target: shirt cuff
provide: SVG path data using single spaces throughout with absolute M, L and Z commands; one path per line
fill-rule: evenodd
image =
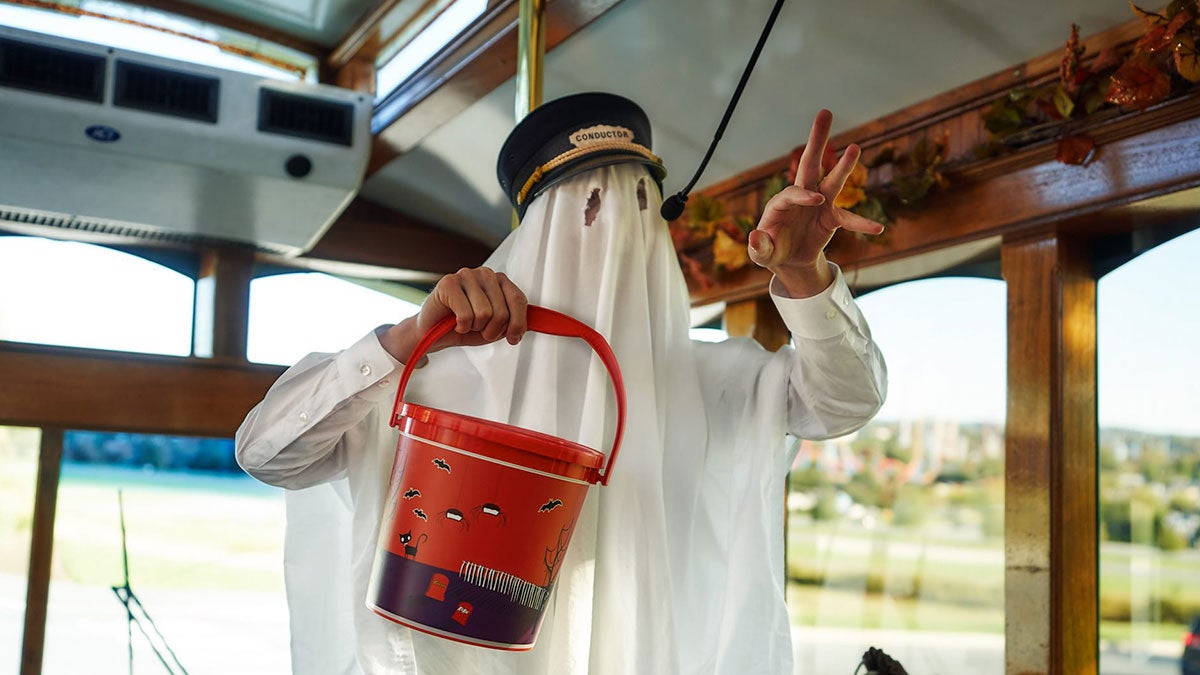
M 824 339 L 838 336 L 854 329 L 855 325 L 852 315 L 854 308 L 852 295 L 838 266 L 830 261 L 829 265 L 835 277 L 832 283 L 819 294 L 805 298 L 790 298 L 776 278 L 772 278 L 769 288 L 770 295 L 786 325 L 795 337 L 810 339 Z
M 382 399 L 389 395 L 394 395 L 400 377 L 399 363 L 381 345 L 376 328 L 337 356 L 338 375 L 342 382 L 346 383 L 355 396 L 371 400 Z

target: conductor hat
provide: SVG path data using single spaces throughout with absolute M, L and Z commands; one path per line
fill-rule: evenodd
M 520 217 L 536 196 L 554 184 L 579 173 L 598 167 L 631 161 L 645 164 L 660 187 L 666 171 L 660 158 L 651 152 L 651 127 L 646 113 L 630 99 L 607 93 L 590 92 L 571 95 L 548 102 L 534 109 L 514 127 L 502 147 L 497 164 L 497 174 L 501 186 Z

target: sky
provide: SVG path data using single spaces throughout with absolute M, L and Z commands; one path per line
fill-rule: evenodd
M 22 237 L 0 237 L 0 339 L 179 355 L 190 353 L 192 281 L 180 274 L 134 256 L 86 244 Z M 1200 283 L 1200 229 L 1143 254 L 1100 280 L 1098 289 L 1100 425 L 1161 433 L 1200 435 L 1200 311 L 1192 292 Z M 1006 307 L 1004 283 L 994 280 L 951 278 L 916 281 L 876 291 L 857 299 L 889 368 L 889 397 L 878 417 L 882 420 L 923 419 L 1002 423 L 1005 415 Z M 415 305 L 343 280 L 311 272 L 255 279 L 251 288 L 248 357 L 254 362 L 291 364 L 310 351 L 335 351 L 347 346 L 380 324 L 397 322 L 417 310 Z

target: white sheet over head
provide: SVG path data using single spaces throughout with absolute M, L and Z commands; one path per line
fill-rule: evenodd
M 666 225 L 659 216 L 660 193 L 644 167 L 630 163 L 597 168 L 554 185 L 531 204 L 519 226 L 484 264 L 508 275 L 532 303 L 566 313 L 595 328 L 612 346 L 625 380 L 629 412 L 624 442 L 609 486 L 592 488 L 576 528 L 536 647 L 515 665 L 513 673 L 618 672 L 674 672 L 677 639 L 672 602 L 673 556 L 685 555 L 705 444 L 704 412 L 689 334 L 689 299 Z M 503 342 L 438 354 L 431 361 L 427 375 L 446 370 L 478 373 L 471 414 L 541 431 L 603 450 L 609 449 L 615 427 L 615 405 L 607 372 L 583 341 L 529 333 L 517 348 Z M 424 378 L 421 397 L 451 397 Z M 419 653 L 442 645 L 419 644 Z

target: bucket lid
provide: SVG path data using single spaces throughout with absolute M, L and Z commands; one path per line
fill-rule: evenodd
M 443 318 L 420 339 L 405 363 L 394 403 L 391 425 L 399 427 L 402 407 L 415 411 L 419 408 L 426 413 L 454 418 L 449 424 L 473 424 L 473 435 L 525 451 L 531 448 L 542 448 L 533 452 L 551 459 L 557 458 L 589 468 L 596 468 L 602 464 L 592 464 L 591 454 L 595 453 L 601 463 L 607 461 L 607 466 L 598 472 L 600 485 L 608 485 L 624 432 L 626 407 L 624 383 L 614 353 L 602 336 L 590 327 L 567 315 L 542 307 L 530 305 L 527 312 L 528 329 L 531 331 L 583 339 L 597 354 L 608 371 L 613 384 L 617 405 L 616 433 L 607 456 L 590 448 L 542 433 L 505 424 L 405 403 L 402 398 L 415 365 L 434 342 L 454 328 L 456 320 L 453 315 Z
M 429 407 L 405 401 L 398 411 L 396 422 L 401 418 L 406 417 L 493 443 L 504 445 L 519 451 L 529 452 L 551 460 L 561 461 L 591 469 L 599 469 L 605 461 L 605 455 L 595 449 L 552 435 L 520 427 Z

